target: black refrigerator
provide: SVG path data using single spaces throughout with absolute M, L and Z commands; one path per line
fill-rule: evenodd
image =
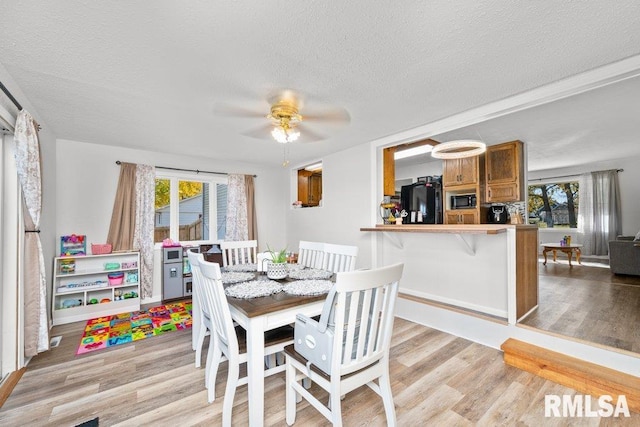
M 427 181 L 425 182 L 419 182 L 401 187 L 401 208 L 407 212 L 407 216 L 403 218 L 403 224 L 411 224 L 415 223 L 430 224 L 443 224 L 442 193 L 441 183 L 438 181 Z

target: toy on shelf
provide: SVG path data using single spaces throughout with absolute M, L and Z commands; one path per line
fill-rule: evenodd
M 129 292 L 125 293 L 123 295 L 124 300 L 125 299 L 136 298 L 138 297 L 138 293 L 134 291 Z
M 75 259 L 71 258 L 67 259 L 65 259 L 60 261 L 59 266 L 60 273 L 64 273 L 65 274 L 70 273 L 74 273 L 75 271 Z
M 82 305 L 82 300 L 80 299 L 67 299 L 62 302 L 62 308 L 68 308 L 80 306 Z
M 126 283 L 137 283 L 138 281 L 138 272 L 136 271 L 134 272 L 127 272 L 126 277 Z
M 108 263 L 104 263 L 104 269 L 107 270 L 116 270 L 120 268 L 120 263 L 116 262 L 106 262 Z
M 61 236 L 60 248 L 60 252 L 61 256 L 81 256 L 86 255 L 86 235 L 77 235 L 73 234 L 66 236 Z

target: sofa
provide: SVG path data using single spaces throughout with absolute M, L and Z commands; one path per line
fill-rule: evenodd
M 640 236 L 619 236 L 614 240 L 609 242 L 609 260 L 611 272 L 615 274 L 634 275 L 640 275 Z

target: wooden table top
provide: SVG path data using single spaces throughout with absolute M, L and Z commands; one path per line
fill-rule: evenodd
M 325 300 L 327 296 L 327 293 L 309 296 L 302 296 L 292 295 L 285 292 L 278 292 L 278 293 L 263 297 L 244 299 L 231 297 L 227 296 L 227 301 L 237 309 L 250 318 L 259 316 L 302 305 Z M 295 280 L 288 279 L 276 280 L 278 283 L 285 284 Z M 267 278 L 266 275 L 261 275 L 257 272 L 256 279 L 272 280 Z M 330 280 L 335 281 L 335 274 Z
M 548 248 L 555 248 L 559 249 L 566 248 L 580 248 L 584 245 L 580 244 L 570 244 L 550 243 L 541 243 L 541 246 Z

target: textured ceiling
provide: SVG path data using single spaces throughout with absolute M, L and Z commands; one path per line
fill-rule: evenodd
M 306 113 L 340 106 L 348 111 L 352 121 L 345 127 L 309 123 L 309 129 L 328 138 L 318 142 L 290 145 L 291 162 L 307 161 L 361 143 L 394 134 L 609 63 L 640 53 L 640 1 L 622 0 L 613 7 L 609 1 L 504 2 L 495 0 L 454 2 L 436 1 L 327 2 L 274 1 L 264 2 L 158 1 L 112 2 L 5 0 L 0 6 L 0 61 L 25 93 L 44 122 L 58 138 L 167 152 L 279 165 L 283 151 L 265 132 L 263 140 L 243 135 L 266 124 L 265 118 L 232 118 L 215 113 L 218 105 L 268 113 L 267 97 L 276 90 L 288 88 L 304 93 Z M 569 142 L 556 113 L 541 113 L 535 126 L 527 121 L 495 120 L 500 129 L 479 128 L 482 137 L 535 140 L 537 126 L 549 127 L 544 114 L 559 128 L 557 136 L 548 131 L 544 140 L 554 136 L 559 144 Z M 550 148 L 532 147 L 533 160 L 550 156 L 562 147 Z M 608 131 L 588 128 L 581 122 L 583 134 Z

